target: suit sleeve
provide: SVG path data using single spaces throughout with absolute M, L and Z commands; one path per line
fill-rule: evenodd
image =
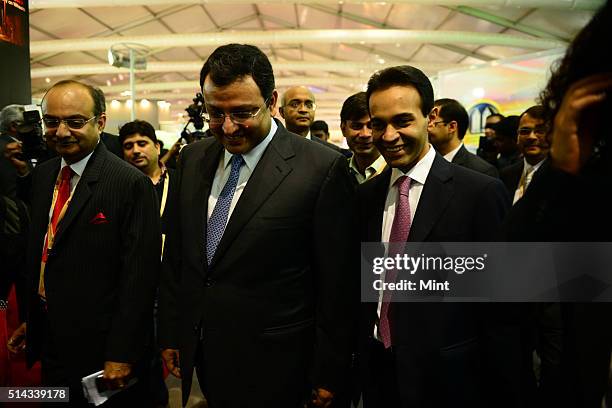
M 110 332 L 107 339 L 106 361 L 113 361 L 134 363 L 141 357 L 144 351 L 142 345 L 150 343 L 153 305 L 159 274 L 160 255 L 161 248 L 158 200 L 152 184 L 148 178 L 143 176 L 133 179 L 124 202 L 124 210 L 121 221 L 121 260 L 122 270 L 119 278 L 115 311 Z
M 359 241 L 356 234 L 352 232 L 352 224 L 354 208 L 354 187 L 351 181 L 346 158 L 339 156 L 333 163 L 321 188 L 315 210 L 313 244 L 315 251 L 313 267 L 316 281 L 316 333 L 315 356 L 313 364 L 313 385 L 333 391 L 342 388 L 350 363 L 353 339 L 356 331 L 356 318 L 359 302 L 359 270 L 355 267 L 359 254 Z
M 166 236 L 160 279 L 158 320 L 158 346 L 162 349 L 170 348 L 178 349 L 178 338 L 180 317 L 179 312 L 178 295 L 181 276 L 180 250 L 181 246 L 180 225 L 178 210 L 179 192 L 182 176 L 182 159 L 174 176 L 176 180 L 174 184 L 175 188 L 170 191 L 167 203 L 166 228 Z

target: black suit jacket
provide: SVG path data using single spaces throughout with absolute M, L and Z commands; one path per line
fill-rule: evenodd
M 495 167 L 483 159 L 471 153 L 462 145 L 454 157 L 452 163 L 468 168 L 477 172 L 481 173 L 497 178 L 499 177 L 499 173 Z
M 519 185 L 523 170 L 524 166 L 524 161 L 520 161 L 506 167 L 500 171 L 500 178 L 504 184 L 510 196 L 510 197 L 514 197 L 515 192 Z
M 51 355 L 60 363 L 61 372 L 57 375 L 77 385 L 81 377 L 102 369 L 105 361 L 136 363 L 142 358 L 151 333 L 153 302 L 158 277 L 160 245 L 159 213 L 156 195 L 149 179 L 139 171 L 107 151 L 103 143 L 99 143 L 92 155 L 77 186 L 65 216 L 59 223 L 54 248 L 49 251 L 45 274 L 47 313 L 42 313 L 37 293 L 43 243 L 48 223 L 54 185 L 60 169 L 60 157 L 54 158 L 36 167 L 33 172 L 31 211 L 32 221 L 28 245 L 28 272 L 30 300 L 28 305 L 27 350 L 30 363 L 41 357 L 41 346 L 45 357 Z
M 330 143 L 319 138 L 311 135 L 311 140 L 323 145 L 336 151 L 340 153 L 349 158 L 352 156 L 352 152 L 348 149 L 344 149 L 332 143 Z
M 350 342 L 354 311 L 358 302 L 357 281 L 348 266 L 351 241 L 351 225 L 352 187 L 346 159 L 333 151 L 289 132 L 277 121 L 279 127 L 252 174 L 233 212 L 214 256 L 211 267 L 207 267 L 205 251 L 208 198 L 218 164 L 224 151 L 223 146 L 214 138 L 205 139 L 187 146 L 181 152 L 178 195 L 171 230 L 167 239 L 160 292 L 160 340 L 162 348 L 178 348 L 180 352 L 184 404 L 189 396 L 191 377 L 201 334 L 205 375 L 210 373 L 203 388 L 208 398 L 225 406 L 276 406 L 297 397 L 285 394 L 297 386 L 307 392 L 311 387 L 320 386 L 335 392 L 343 381 L 350 361 Z M 266 405 L 267 398 L 274 398 L 272 405 Z
M 505 404 L 512 396 L 500 391 L 500 387 L 507 388 L 516 372 L 509 369 L 513 359 L 518 357 L 518 329 L 507 330 L 508 325 L 502 316 L 488 313 L 496 307 L 490 305 L 482 306 L 469 303 L 392 303 L 390 309 L 393 345 L 397 347 L 396 358 L 403 369 L 397 373 L 401 385 L 411 395 L 403 397 L 402 406 L 427 407 L 463 407 L 486 406 L 487 401 L 498 403 L 501 394 Z M 422 191 L 408 238 L 408 242 L 477 242 L 494 240 L 509 205 L 508 199 L 501 181 L 447 162 L 437 153 Z M 362 221 L 361 242 L 380 242 L 385 201 L 392 171 L 388 169 L 379 176 L 358 187 L 359 216 Z M 369 364 L 367 346 L 371 341 L 376 315 L 376 303 L 364 305 L 364 317 L 361 328 L 363 366 L 367 371 Z M 504 342 L 509 343 L 508 347 L 503 347 Z

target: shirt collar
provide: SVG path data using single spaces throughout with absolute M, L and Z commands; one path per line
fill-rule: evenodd
M 526 174 L 529 172 L 535 172 L 542 164 L 545 160 L 546 159 L 541 160 L 541 161 L 534 165 L 529 164 L 524 157 L 524 173 Z
M 408 176 L 412 180 L 424 185 L 435 158 L 436 153 L 433 147 L 430 144 L 428 153 L 418 162 L 406 173 L 397 168 L 393 168 L 392 171 L 390 183 L 391 188 L 401 176 Z
M 252 172 L 257 164 L 261 158 L 265 150 L 270 143 L 273 137 L 277 130 L 278 126 L 272 117 L 270 130 L 268 134 L 261 142 L 248 152 L 242 155 L 246 165 L 249 169 Z M 226 168 L 230 165 L 233 155 L 226 150 L 224 150 L 224 167 Z
M 308 133 L 305 137 L 306 139 L 311 140 L 312 140 L 310 129 Z
M 365 169 L 365 177 L 368 178 L 375 174 L 381 173 L 384 169 L 386 165 L 386 161 L 385 161 L 383 156 L 379 154 L 379 157 L 370 165 Z M 349 160 L 349 168 L 356 173 L 360 173 L 355 162 L 355 155 L 353 154 Z
M 463 145 L 463 143 L 460 143 L 455 149 L 447 153 L 444 157 L 447 161 L 452 162 L 457 153 L 461 148 Z
M 82 177 L 82 176 L 87 164 L 93 153 L 97 147 L 97 144 L 95 149 L 90 153 L 82 159 L 81 160 L 70 165 L 71 170 L 75 173 L 80 177 Z M 60 170 L 64 168 L 64 167 L 68 165 L 66 161 L 62 157 L 61 162 Z M 98 139 L 98 144 L 100 141 L 100 139 Z

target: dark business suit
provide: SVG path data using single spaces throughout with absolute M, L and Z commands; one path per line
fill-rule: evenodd
M 497 178 L 499 177 L 499 173 L 495 167 L 483 159 L 472 153 L 467 150 L 463 144 L 453 158 L 452 163 L 468 168 L 477 172 L 481 173 Z
M 210 407 L 250 407 L 285 408 L 298 407 L 313 387 L 321 387 L 335 392 L 343 386 L 349 364 L 354 309 L 358 303 L 357 279 L 348 264 L 351 246 L 351 223 L 352 187 L 346 159 L 333 151 L 289 132 L 277 121 L 279 128 L 253 172 L 229 220 L 210 267 L 206 264 L 205 242 L 208 199 L 216 170 L 225 148 L 215 139 L 209 138 L 186 146 L 181 153 L 177 205 L 166 247 L 160 292 L 160 340 L 162 348 L 179 348 L 184 404 L 189 394 L 193 366 L 197 361 L 200 383 Z
M 518 332 L 513 323 L 500 314 L 495 306 L 464 303 L 392 303 L 389 310 L 391 325 L 392 351 L 381 352 L 382 346 L 372 337 L 376 315 L 376 303 L 364 304 L 364 315 L 361 327 L 361 366 L 363 371 L 365 408 L 383 406 L 406 407 L 464 407 L 515 406 L 512 363 L 518 356 Z M 447 162 L 437 153 L 424 185 L 408 237 L 408 242 L 467 242 L 492 241 L 509 205 L 502 183 L 497 180 Z M 384 209 L 392 169 L 388 169 L 379 176 L 358 187 L 359 217 L 362 221 L 361 242 L 380 242 Z M 395 370 L 398 394 L 394 400 L 378 393 L 377 378 L 387 378 L 388 371 Z M 386 358 L 386 365 L 379 362 Z
M 1 134 L 0 137 L 0 194 L 12 197 L 16 196 L 17 171 L 9 160 L 5 156 L 5 151 L 6 145 L 15 141 L 9 134 Z
M 48 222 L 54 186 L 60 167 L 60 158 L 54 158 L 36 167 L 33 172 L 31 209 L 32 221 L 28 245 L 29 311 L 27 325 L 27 353 L 30 364 L 42 357 L 44 384 L 71 386 L 71 402 L 79 401 L 80 378 L 102 369 L 105 361 L 126 362 L 135 364 L 136 375 L 150 338 L 154 295 L 158 277 L 160 244 L 159 214 L 156 196 L 150 180 L 139 171 L 107 151 L 103 143 L 98 143 L 76 188 L 65 216 L 59 223 L 54 247 L 49 252 L 45 271 L 46 311 L 41 307 L 37 293 L 42 249 Z
M 520 181 L 523 171 L 524 165 L 524 161 L 520 161 L 508 166 L 501 170 L 500 174 L 500 178 L 504 184 L 511 197 L 514 197 L 515 192 L 519 185 Z
M 340 148 L 340 147 L 336 145 L 323 140 L 315 136 L 311 136 L 311 140 L 323 145 L 336 151 L 340 153 L 349 158 L 352 156 L 352 152 L 348 149 Z
M 524 197 L 514 205 L 505 223 L 505 230 L 508 241 L 576 242 L 611 242 L 612 218 L 609 213 L 612 206 L 612 193 L 609 187 L 612 174 L 612 158 L 608 149 L 603 149 L 600 156 L 591 159 L 578 175 L 571 175 L 553 167 L 550 160 L 545 161 L 535 175 Z M 561 385 L 546 394 L 548 406 L 598 408 L 604 395 L 609 391 L 609 365 L 612 346 L 612 327 L 608 324 L 612 309 L 612 303 L 590 303 L 569 302 L 561 304 L 563 338 L 561 354 Z M 586 292 L 585 285 L 577 284 L 572 287 L 577 292 Z M 560 282 L 568 277 L 560 276 Z

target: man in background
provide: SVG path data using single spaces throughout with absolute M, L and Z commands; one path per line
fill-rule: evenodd
M 339 152 L 350 158 L 350 151 L 339 147 L 333 144 L 316 137 L 311 137 L 310 128 L 315 116 L 316 106 L 315 98 L 311 91 L 305 86 L 295 86 L 290 88 L 283 94 L 279 111 L 284 120 L 287 130 L 294 133 Z
M 341 123 L 340 125 L 342 133 L 346 140 L 350 150 L 353 154 L 349 162 L 349 169 L 357 182 L 360 184 L 374 177 L 382 172 L 386 167 L 386 163 L 384 159 L 373 143 L 371 124 L 365 92 L 360 92 L 351 96 L 344 101 L 340 114 Z
M 469 126 L 469 118 L 466 110 L 459 102 L 453 99 L 444 98 L 435 101 L 433 109 L 431 113 L 433 120 L 429 123 L 428 128 L 429 140 L 439 154 L 441 154 L 447 161 L 496 178 L 499 176 L 498 172 L 495 167 L 479 157 L 471 153 L 467 150 L 462 142 Z
M 328 141 L 330 135 L 328 126 L 326 122 L 322 120 L 317 120 L 311 123 L 310 130 L 311 136 L 316 137 L 326 142 Z
M 517 202 L 525 193 L 534 175 L 547 157 L 550 149 L 550 145 L 547 139 L 547 135 L 548 127 L 544 119 L 544 110 L 542 106 L 538 105 L 531 107 L 521 114 L 519 121 L 518 136 L 518 148 L 524 159 L 515 163 L 503 169 L 501 173 L 501 178 L 513 200 L 513 204 Z

